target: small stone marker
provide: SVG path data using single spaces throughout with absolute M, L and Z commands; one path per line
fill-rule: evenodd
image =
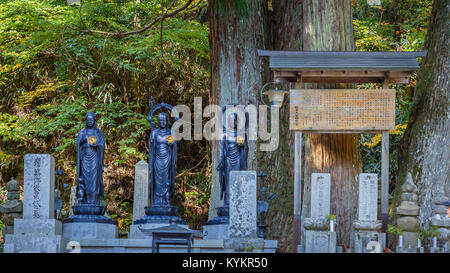
M 50 154 L 26 154 L 24 161 L 24 201 L 23 218 L 26 219 L 54 219 L 54 199 L 55 177 L 54 170 L 55 160 Z
M 365 173 L 361 173 L 359 176 L 359 184 L 358 215 L 358 219 L 363 220 L 372 221 L 377 220 L 378 196 L 378 178 L 377 174 Z
M 134 189 L 133 212 L 133 222 L 145 216 L 145 207 L 149 205 L 149 171 L 148 164 L 145 160 L 141 160 L 136 164 L 135 169 L 135 180 Z
M 229 190 L 230 194 L 230 215 L 229 238 L 257 238 L 257 213 L 256 206 L 257 202 L 256 197 L 257 192 L 256 171 L 230 171 L 230 186 Z
M 312 173 L 311 180 L 311 218 L 315 218 L 324 217 L 330 213 L 330 194 L 331 190 L 330 173 Z

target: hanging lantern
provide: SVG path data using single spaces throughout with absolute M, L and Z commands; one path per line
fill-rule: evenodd
M 262 104 L 263 103 L 267 105 L 264 100 L 262 95 L 267 95 L 269 100 L 269 104 L 268 106 L 272 107 L 276 107 L 280 108 L 282 106 L 284 99 L 285 94 L 289 93 L 288 91 L 279 89 L 276 86 L 274 89 L 270 89 L 267 91 L 263 92 L 265 87 L 270 84 L 280 84 L 276 82 L 267 82 L 262 88 L 260 92 Z

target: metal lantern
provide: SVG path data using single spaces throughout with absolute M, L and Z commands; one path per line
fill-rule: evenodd
M 279 89 L 276 86 L 274 89 L 270 89 L 267 91 L 263 92 L 266 86 L 270 84 L 279 84 L 281 83 L 273 82 L 267 82 L 262 88 L 260 92 L 261 100 L 263 103 L 267 105 L 263 99 L 263 95 L 267 95 L 269 99 L 269 105 L 267 106 L 274 107 L 281 107 L 283 103 L 285 94 L 289 93 L 288 91 Z

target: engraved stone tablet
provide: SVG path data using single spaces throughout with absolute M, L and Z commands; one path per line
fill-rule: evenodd
M 311 178 L 311 218 L 315 218 L 324 217 L 330 213 L 330 193 L 331 189 L 330 174 L 328 173 L 312 173 Z
M 23 202 L 24 206 L 23 213 L 23 219 L 54 219 L 54 199 L 55 179 L 54 168 L 55 162 L 53 157 L 49 154 L 26 154 L 24 158 L 24 198 Z
M 256 195 L 257 191 L 256 182 L 257 177 L 255 171 L 230 171 L 230 186 L 229 190 L 230 194 L 230 214 L 229 237 L 232 238 L 257 238 L 257 224 Z
M 133 212 L 133 222 L 145 216 L 145 212 L 144 208 L 149 205 L 149 172 L 148 163 L 142 160 L 136 164 L 135 169 L 135 180 L 134 189 Z
M 378 178 L 377 174 L 365 173 L 361 173 L 359 176 L 359 187 L 358 210 L 358 220 L 377 220 L 377 213 L 378 199 L 377 201 L 378 193 Z

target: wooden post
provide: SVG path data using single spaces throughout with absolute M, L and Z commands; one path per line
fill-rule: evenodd
M 292 252 L 296 253 L 297 249 L 297 244 L 298 246 L 300 242 L 301 230 L 301 181 L 302 165 L 301 167 L 302 159 L 302 132 L 297 132 L 296 130 L 295 134 L 294 147 L 294 205 L 293 203 L 294 209 L 293 232 L 293 241 Z
M 382 134 L 382 139 L 381 164 L 382 162 L 381 171 L 381 212 L 382 228 L 382 232 L 386 232 L 388 223 L 388 201 L 389 179 L 389 132 L 385 130 Z

